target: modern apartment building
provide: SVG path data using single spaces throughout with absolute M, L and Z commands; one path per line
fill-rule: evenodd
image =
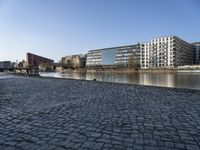
M 114 68 L 123 67 L 127 67 L 129 62 L 130 62 L 130 59 L 134 59 L 134 63 L 138 66 L 139 66 L 140 60 L 140 47 L 139 43 L 135 45 L 122 46 L 118 47 L 106 48 L 102 49 L 90 50 L 87 55 L 86 66 L 88 68 L 97 68 L 95 67 L 104 68 Z
M 151 42 L 141 44 L 141 51 L 140 62 L 141 68 L 148 68 L 167 67 L 165 68 L 172 67 L 187 65 L 190 65 L 194 63 L 194 59 L 193 61 L 194 55 L 194 48 L 192 44 L 190 44 L 176 36 L 164 36 L 166 37 L 155 38 L 150 41 Z
M 197 42 L 193 43 L 193 44 L 195 48 L 195 56 L 196 64 L 200 64 L 200 42 Z

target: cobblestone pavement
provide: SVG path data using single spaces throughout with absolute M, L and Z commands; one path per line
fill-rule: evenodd
M 14 77 L 16 78 L 0 79 L 0 149 L 55 149 L 59 150 L 70 149 L 79 149 L 83 150 L 88 149 L 118 149 L 122 150 L 135 149 L 155 150 L 159 149 L 163 150 L 168 149 L 181 149 L 196 150 L 200 149 L 200 91 L 180 89 L 163 88 L 138 85 L 117 84 L 89 81 L 58 79 L 35 78 L 21 77 Z

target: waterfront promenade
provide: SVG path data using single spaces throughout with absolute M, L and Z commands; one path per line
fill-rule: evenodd
M 167 88 L 151 87 L 139 85 L 134 85 L 88 81 L 60 79 L 37 78 L 25 77 L 14 77 L 10 76 L 10 78 L 4 79 L 0 79 L 0 149 L 55 149 L 59 150 L 70 149 L 114 149 L 112 150 L 121 149 L 141 149 L 150 150 L 181 149 L 196 150 L 200 149 L 200 91 L 196 90 L 190 90 Z

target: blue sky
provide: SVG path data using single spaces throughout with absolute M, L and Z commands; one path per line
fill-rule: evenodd
M 155 37 L 169 35 L 176 35 L 189 42 L 200 41 L 200 0 L 0 0 L 0 60 L 20 61 L 25 58 L 25 53 L 30 52 L 54 59 L 57 62 L 62 56 L 74 54 L 85 53 L 90 49 L 110 47 L 124 45 L 134 44 L 138 42 L 146 42 Z

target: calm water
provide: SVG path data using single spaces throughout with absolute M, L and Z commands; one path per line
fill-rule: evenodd
M 14 77 L 14 76 L 6 74 L 7 73 L 0 72 L 0 79 L 6 79 Z
M 99 81 L 117 82 L 124 83 L 128 83 L 145 85 L 149 85 L 167 87 L 176 87 L 181 88 L 196 89 L 200 89 L 200 72 L 192 73 L 139 73 L 125 74 L 103 73 L 97 73 L 99 74 L 90 73 L 84 74 L 86 73 L 62 73 L 56 72 L 54 73 L 40 73 L 41 76 L 53 77 L 64 78 L 81 79 L 88 80 L 92 80 L 95 78 Z

